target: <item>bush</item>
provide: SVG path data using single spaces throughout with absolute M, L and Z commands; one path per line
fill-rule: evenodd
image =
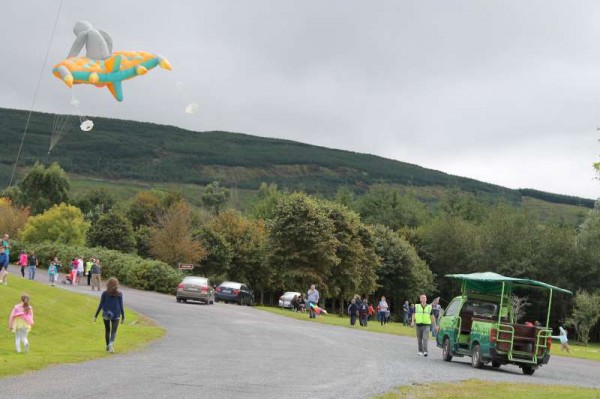
M 37 244 L 27 244 L 13 240 L 11 252 L 19 253 L 22 249 L 28 252 L 34 251 L 39 260 L 40 266 L 47 267 L 51 260 L 55 256 L 62 262 L 63 266 L 60 271 L 64 273 L 69 267 L 70 262 L 73 257 L 80 256 L 86 260 L 92 257 L 100 259 L 102 271 L 103 280 L 115 276 L 123 285 L 133 288 L 170 294 L 174 293 L 177 285 L 183 277 L 180 271 L 160 261 L 145 259 L 136 255 L 124 254 L 118 251 L 101 248 L 73 247 L 62 244 L 45 243 Z

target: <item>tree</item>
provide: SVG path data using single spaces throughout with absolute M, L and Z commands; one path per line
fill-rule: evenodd
M 98 246 L 116 250 L 126 253 L 134 252 L 136 248 L 136 239 L 133 227 L 131 223 L 122 212 L 113 209 L 107 213 L 103 214 L 91 227 L 87 235 L 87 239 L 90 246 Z
M 203 194 L 201 194 L 200 200 L 203 206 L 217 216 L 221 212 L 227 202 L 230 195 L 230 191 L 220 186 L 218 182 L 214 182 L 207 185 Z
M 150 226 L 156 223 L 159 215 L 164 210 L 161 203 L 161 198 L 156 191 L 144 191 L 136 194 L 131 203 L 127 212 L 127 216 L 135 228 L 142 225 Z
M 425 262 L 418 255 L 416 250 L 408 241 L 386 226 L 378 225 L 373 228 L 373 233 L 376 252 L 380 260 L 380 266 L 377 271 L 379 292 L 391 301 L 392 305 L 401 303 L 405 300 L 415 301 L 420 293 L 431 293 L 435 288 L 433 281 L 433 274 Z
M 578 264 L 573 271 L 575 280 L 578 284 L 578 288 L 591 289 L 589 290 L 600 288 L 600 201 L 597 201 L 593 210 L 589 211 L 585 220 L 580 227 L 577 235 L 576 242 L 578 257 Z
M 382 224 L 388 226 L 394 230 L 398 230 L 404 226 L 415 227 L 423 223 L 427 216 L 425 206 L 411 194 L 405 195 L 400 194 L 398 190 L 393 189 L 383 186 L 374 186 L 370 188 L 368 193 L 358 199 L 356 204 L 358 212 L 365 223 L 372 224 Z
M 47 169 L 41 163 L 37 162 L 35 164 L 19 184 L 20 193 L 18 202 L 30 208 L 32 214 L 36 215 L 43 212 L 54 205 L 68 202 L 68 194 L 70 187 L 69 179 L 63 169 L 56 163 L 51 164 Z
M 203 226 L 194 234 L 194 238 L 199 241 L 206 250 L 206 255 L 199 264 L 198 272 L 214 281 L 223 281 L 228 279 L 229 268 L 233 258 L 233 249 L 223 234 L 207 226 Z
M 597 324 L 600 317 L 600 293 L 591 294 L 586 292 L 587 291 L 580 290 L 575 297 L 575 302 L 573 312 L 571 317 L 567 319 L 566 324 L 574 327 L 577 333 L 579 339 L 586 347 L 588 342 L 591 329 Z
M 339 264 L 340 260 L 336 255 L 339 242 L 335 238 L 333 222 L 315 200 L 302 193 L 295 193 L 281 199 L 277 205 L 273 219 L 269 221 L 269 242 L 270 264 L 280 272 L 282 288 L 302 291 L 312 283 L 319 285 L 319 290 L 325 292 L 327 288 L 325 284 L 334 267 Z
M 191 263 L 196 262 L 204 257 L 206 252 L 200 243 L 192 238 L 191 213 L 189 207 L 185 202 L 178 202 L 158 217 L 156 225 L 151 228 L 150 253 L 156 258 L 174 266 L 178 263 Z
M 97 221 L 100 216 L 108 212 L 117 204 L 117 200 L 110 191 L 104 188 L 94 189 L 88 191 L 84 194 L 73 201 L 74 205 L 80 208 L 87 220 L 93 223 Z
M 256 201 L 252 204 L 250 212 L 253 218 L 258 219 L 268 220 L 273 217 L 278 201 L 282 198 L 283 194 L 279 192 L 276 184 L 261 183 L 261 184 L 258 190 Z
M 8 233 L 11 237 L 16 235 L 25 225 L 29 216 L 28 210 L 18 206 L 14 206 L 10 199 L 0 197 L 0 231 L 3 233 Z
M 223 237 L 231 251 L 231 260 L 228 272 L 229 279 L 246 283 L 251 287 L 261 293 L 261 303 L 264 298 L 264 293 L 271 285 L 274 272 L 272 267 L 266 262 L 266 255 L 267 233 L 263 220 L 251 220 L 243 217 L 234 210 L 227 210 L 214 218 L 209 224 L 209 228 L 215 233 Z
M 515 323 L 519 323 L 521 319 L 525 316 L 526 312 L 526 308 L 532 304 L 528 302 L 529 297 L 519 297 L 518 295 L 512 294 L 510 298 L 511 305 Z
M 333 223 L 333 234 L 337 241 L 336 250 L 336 256 L 339 260 L 334 271 L 327 278 L 326 282 L 329 294 L 338 300 L 341 314 L 344 309 L 344 302 L 357 293 L 369 295 L 375 291 L 377 278 L 376 271 L 379 266 L 379 260 L 375 252 L 375 247 L 370 231 L 363 226 L 358 215 L 341 204 L 328 201 L 320 201 L 319 205 Z
M 30 243 L 62 243 L 66 245 L 77 246 L 82 246 L 85 244 L 86 234 L 89 228 L 89 223 L 85 221 L 82 212 L 75 206 L 64 204 L 54 206 L 43 213 L 29 218 L 20 236 L 23 241 Z

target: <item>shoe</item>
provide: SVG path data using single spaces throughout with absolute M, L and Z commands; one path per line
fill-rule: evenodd
M 424 352 L 423 356 L 426 357 L 428 356 L 428 352 Z
M 109 342 L 108 349 L 109 353 L 114 353 L 114 351 L 115 353 L 114 348 L 112 341 L 110 344 Z
M 423 356 L 423 352 L 418 352 L 418 356 Z

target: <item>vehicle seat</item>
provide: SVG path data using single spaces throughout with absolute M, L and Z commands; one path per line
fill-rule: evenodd
M 461 333 L 470 333 L 472 325 L 473 312 L 471 311 L 465 311 L 460 313 L 461 323 Z

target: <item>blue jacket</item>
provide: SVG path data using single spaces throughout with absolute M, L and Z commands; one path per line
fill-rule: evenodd
M 7 268 L 9 264 L 9 259 L 7 254 L 5 253 L 7 252 L 3 252 L 1 253 L 0 254 L 0 268 Z
M 125 317 L 122 294 L 119 292 L 118 296 L 113 296 L 109 295 L 105 290 L 101 295 L 101 300 L 97 310 L 94 317 L 96 318 L 101 310 L 103 319 L 116 320 L 121 318 L 125 319 Z

